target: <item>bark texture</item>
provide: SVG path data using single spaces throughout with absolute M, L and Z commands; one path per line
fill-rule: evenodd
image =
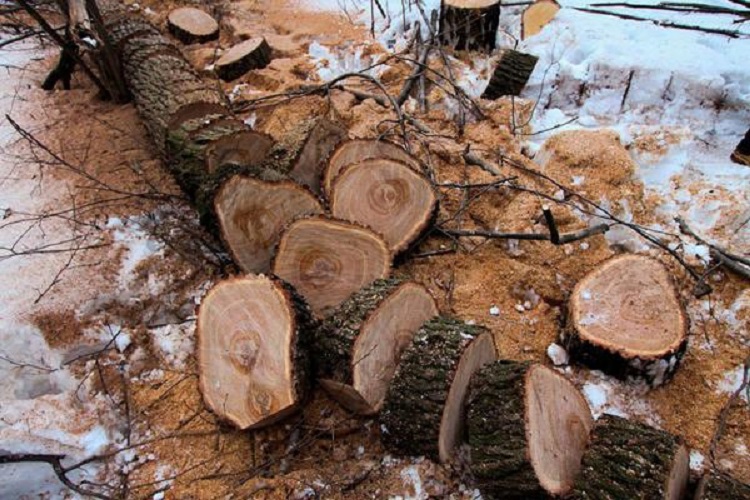
M 450 46 L 458 50 L 475 50 L 489 53 L 493 51 L 496 45 L 496 36 L 499 24 L 500 10 L 500 2 L 496 0 L 479 1 L 475 0 L 443 0 L 441 6 L 438 40 L 444 45 Z
M 532 55 L 523 53 L 513 50 L 508 50 L 503 54 L 494 71 L 489 83 L 482 96 L 482 98 L 494 100 L 506 96 L 519 96 L 529 79 L 536 65 L 538 58 Z
M 695 496 L 695 500 L 750 500 L 750 485 L 742 483 L 728 475 L 717 471 L 707 473 L 701 480 Z

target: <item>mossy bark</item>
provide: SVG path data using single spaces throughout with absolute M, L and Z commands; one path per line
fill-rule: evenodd
M 523 53 L 513 50 L 508 50 L 502 56 L 495 69 L 487 87 L 483 93 L 481 98 L 490 99 L 497 99 L 504 96 L 519 96 L 521 92 L 527 83 L 536 65 L 538 58 L 532 55 Z

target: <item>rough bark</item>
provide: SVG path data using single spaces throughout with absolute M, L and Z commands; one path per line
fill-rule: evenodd
M 482 368 L 473 376 L 467 401 L 467 432 L 470 449 L 470 470 L 484 498 L 543 499 L 567 494 L 572 487 L 580 467 L 582 455 L 588 442 L 592 421 L 588 404 L 573 384 L 556 372 L 544 366 L 527 362 L 497 361 Z
M 322 323 L 316 334 L 315 349 L 319 372 L 318 376 L 321 386 L 347 409 L 356 413 L 368 415 L 379 411 L 388 387 L 402 354 L 416 331 L 425 322 L 438 314 L 437 304 L 424 287 L 415 283 L 396 278 L 378 280 L 366 288 L 353 295 Z
M 488 53 L 493 51 L 496 45 L 496 38 L 499 22 L 501 1 L 495 0 L 443 0 L 441 4 L 440 23 L 438 38 L 441 44 L 453 47 L 457 50 L 472 50 L 483 51 Z
M 744 137 L 737 146 L 734 152 L 732 153 L 731 158 L 733 161 L 739 164 L 750 166 L 750 130 L 749 128 Z
M 217 74 L 222 80 L 229 81 L 236 79 L 253 69 L 260 69 L 265 67 L 270 63 L 272 54 L 271 48 L 263 37 L 247 40 L 231 48 L 219 58 L 215 65 L 215 69 Z
M 380 417 L 383 442 L 387 448 L 402 455 L 426 456 L 430 459 L 449 462 L 462 436 L 464 415 L 463 400 L 472 374 L 482 366 L 495 360 L 496 355 L 491 333 L 482 327 L 469 325 L 457 319 L 440 317 L 427 322 L 414 336 L 412 342 L 404 352 L 389 389 Z
M 750 485 L 738 481 L 729 475 L 717 471 L 713 471 L 706 474 L 701 480 L 696 491 L 695 500 L 750 500 Z
M 494 100 L 506 96 L 519 96 L 529 79 L 536 65 L 538 58 L 532 55 L 523 53 L 513 50 L 507 50 L 502 56 L 495 69 L 487 87 L 483 93 L 482 98 Z
M 598 500 L 670 500 L 684 498 L 689 474 L 689 453 L 681 439 L 666 432 L 612 415 L 604 415 L 596 423 L 589 448 L 584 455 L 582 467 L 571 498 Z
M 200 9 L 188 7 L 183 7 L 171 11 L 168 17 L 167 23 L 170 33 L 185 44 L 202 43 L 218 39 L 219 35 L 219 24 L 207 13 Z
M 574 360 L 623 379 L 632 378 L 642 379 L 652 386 L 661 385 L 673 376 L 687 348 L 688 318 L 667 269 L 656 260 L 644 256 L 625 255 L 610 259 L 581 280 L 576 286 L 569 301 L 567 324 L 561 335 L 561 340 Z

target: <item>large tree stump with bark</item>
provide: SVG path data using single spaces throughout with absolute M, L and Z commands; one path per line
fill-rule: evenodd
M 293 285 L 307 301 L 317 316 L 325 317 L 353 294 L 377 279 L 388 277 L 391 268 L 392 256 L 384 240 L 371 230 L 348 222 L 320 217 L 311 217 L 295 221 L 284 231 L 277 248 L 272 267 L 273 273 Z
M 506 96 L 519 96 L 526 85 L 536 65 L 538 58 L 532 55 L 523 53 L 513 50 L 507 50 L 500 59 L 486 88 L 481 98 L 494 100 Z
M 496 355 L 492 334 L 483 327 L 468 325 L 458 319 L 439 317 L 428 322 L 415 334 L 411 344 L 404 352 L 387 394 L 380 418 L 383 442 L 387 448 L 402 455 L 423 456 L 446 463 L 452 458 L 455 448 L 462 438 L 464 424 L 464 400 L 471 376 L 482 366 L 495 360 Z
M 416 283 L 399 279 L 381 279 L 353 295 L 322 323 L 317 332 L 315 343 L 316 360 L 319 366 L 319 384 L 343 406 L 353 412 L 365 415 L 377 413 L 380 409 L 404 349 L 409 345 L 415 332 L 428 320 L 438 315 L 438 308 L 434 299 L 424 287 Z
M 438 38 L 443 45 L 451 46 L 457 50 L 475 50 L 487 52 L 492 52 L 496 45 L 496 38 L 499 25 L 501 2 L 497 0 L 441 0 L 440 24 Z
M 542 365 L 525 362 L 497 361 L 482 368 L 473 377 L 467 402 L 467 431 L 470 448 L 470 470 L 484 498 L 539 499 L 566 495 L 571 489 L 581 466 L 581 459 L 588 443 L 590 430 L 593 424 L 588 404 L 576 387 L 559 373 Z
M 395 253 L 406 250 L 428 227 L 437 207 L 437 198 L 431 184 L 427 179 L 404 164 L 397 161 L 385 159 L 369 159 L 347 167 L 341 171 L 334 182 L 332 191 L 329 198 L 331 211 L 334 217 L 361 224 L 374 230 L 383 236 L 390 249 Z
M 230 49 L 219 58 L 215 64 L 215 70 L 217 74 L 222 80 L 229 81 L 236 79 L 253 69 L 261 69 L 267 66 L 271 61 L 272 51 L 265 38 L 259 37 L 246 40 L 235 46 Z
M 581 471 L 576 482 L 571 498 L 597 500 L 679 500 L 685 497 L 689 475 L 689 452 L 681 439 L 666 432 L 612 415 L 604 415 L 596 422 L 590 446 L 584 454 Z
M 255 429 L 278 421 L 296 410 L 308 391 L 308 362 L 306 338 L 312 328 L 309 310 L 302 300 L 287 286 L 281 282 L 264 276 L 249 276 L 222 281 L 211 289 L 200 305 L 197 324 L 197 350 L 201 389 L 207 406 L 218 415 L 241 429 Z
M 687 348 L 688 319 L 667 269 L 656 260 L 644 256 L 624 255 L 608 260 L 581 280 L 574 289 L 569 301 L 567 326 L 560 338 L 574 360 L 621 378 L 635 377 L 645 379 L 651 386 L 658 386 L 671 378 Z
M 717 471 L 712 471 L 703 476 L 700 481 L 696 490 L 695 500 L 750 500 L 750 485 L 739 482 L 734 478 L 724 473 Z
M 167 22 L 170 33 L 185 44 L 202 43 L 218 39 L 219 35 L 219 25 L 216 20 L 207 13 L 200 9 L 188 7 L 183 7 L 171 11 L 168 17 Z

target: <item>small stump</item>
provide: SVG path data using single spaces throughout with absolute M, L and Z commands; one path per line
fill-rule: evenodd
M 219 77 L 225 81 L 230 81 L 240 77 L 249 71 L 255 69 L 260 69 L 265 67 L 271 62 L 271 49 L 264 38 L 260 37 L 247 40 L 233 47 L 223 54 L 215 64 L 215 69 Z
M 168 28 L 170 33 L 185 44 L 202 43 L 218 39 L 219 35 L 219 25 L 215 19 L 205 12 L 196 8 L 184 7 L 173 10 L 168 17 Z
M 538 58 L 532 55 L 523 53 L 513 50 L 507 50 L 503 55 L 496 67 L 486 89 L 482 94 L 482 98 L 494 100 L 504 96 L 519 96 L 526 85 L 536 65 Z
M 444 45 L 450 46 L 458 50 L 476 50 L 490 53 L 495 48 L 500 14 L 501 2 L 497 0 L 443 0 L 441 3 L 439 41 Z

